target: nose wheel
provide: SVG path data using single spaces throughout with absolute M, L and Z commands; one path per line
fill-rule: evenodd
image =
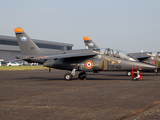
M 132 69 L 132 79 L 134 80 L 138 80 L 139 78 L 142 79 L 141 74 L 139 70 L 138 65 L 137 68 L 136 72 L 133 72 L 133 66 Z M 141 68 L 140 67 L 140 69 L 141 69 Z
M 133 80 L 137 81 L 140 76 L 136 73 L 134 73 L 133 76 Z

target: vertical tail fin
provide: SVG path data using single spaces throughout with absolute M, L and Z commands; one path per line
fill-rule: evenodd
M 18 43 L 20 48 L 21 54 L 26 55 L 40 54 L 44 52 L 40 50 L 38 46 L 34 43 L 26 33 L 19 27 L 20 28 L 16 28 L 14 29 L 17 39 Z
M 85 37 L 83 37 L 84 42 L 87 49 L 96 48 L 100 48 L 87 36 Z

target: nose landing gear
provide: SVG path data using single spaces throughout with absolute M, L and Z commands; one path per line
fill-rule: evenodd
M 139 69 L 137 65 L 137 71 L 135 72 L 133 72 L 133 66 L 132 69 L 132 79 L 134 80 L 138 80 L 139 78 L 142 79 L 141 75 L 142 74 L 138 71 L 142 69 L 140 67 Z
M 133 76 L 133 80 L 137 80 L 136 81 L 140 78 L 139 71 L 138 73 L 134 73 Z

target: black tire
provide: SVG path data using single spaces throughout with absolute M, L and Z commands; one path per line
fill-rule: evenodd
M 82 73 L 79 73 L 78 77 L 80 80 L 84 80 L 86 78 L 87 74 L 84 72 L 80 72 Z
M 158 69 L 157 69 L 153 71 L 156 73 L 158 73 Z
M 73 77 L 71 73 L 67 73 L 64 75 L 64 79 L 67 81 L 73 80 L 72 79 Z

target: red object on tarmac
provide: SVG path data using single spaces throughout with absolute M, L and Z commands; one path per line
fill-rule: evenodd
M 141 81 L 142 79 L 142 77 L 140 72 L 139 71 L 140 79 Z

